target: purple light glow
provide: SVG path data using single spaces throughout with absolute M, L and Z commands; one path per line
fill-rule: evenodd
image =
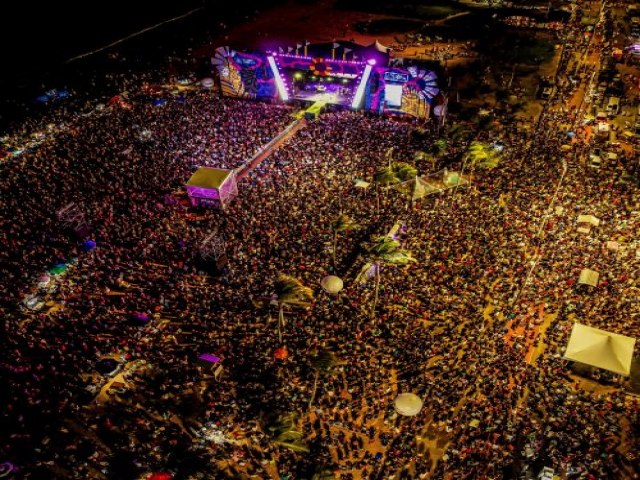
M 367 62 L 368 65 L 374 66 L 376 64 L 376 60 L 374 59 L 369 59 Z

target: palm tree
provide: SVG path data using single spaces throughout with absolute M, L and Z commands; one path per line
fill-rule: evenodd
M 439 139 L 434 141 L 431 146 L 431 149 L 430 149 L 433 154 L 437 156 L 441 156 L 445 154 L 448 148 L 448 143 L 446 139 L 441 138 Z
M 465 161 L 469 161 L 472 167 L 483 168 L 487 169 L 494 168 L 499 164 L 499 157 L 496 151 L 490 146 L 481 142 L 475 141 L 471 143 L 471 144 L 465 156 Z
M 311 365 L 315 372 L 312 392 L 309 403 L 309 407 L 310 409 L 316 395 L 318 379 L 320 375 L 327 375 L 335 373 L 335 367 L 340 364 L 340 363 L 334 353 L 330 351 L 322 351 L 311 358 Z
M 360 227 L 352 218 L 342 212 L 339 216 L 334 219 L 331 223 L 331 227 L 334 233 L 333 240 L 333 264 L 335 268 L 336 262 L 336 251 L 337 247 L 338 233 L 357 229 Z
M 448 134 L 451 139 L 456 142 L 464 141 L 470 138 L 472 134 L 471 130 L 467 127 L 462 124 L 456 123 L 458 124 L 452 124 L 448 130 Z
M 279 341 L 282 342 L 282 329 L 284 326 L 284 305 L 293 306 L 308 307 L 313 298 L 313 293 L 312 289 L 303 285 L 301 281 L 291 276 L 287 275 L 281 274 L 276 282 L 274 289 L 274 293 L 278 306 L 279 311 L 278 324 L 278 329 Z
M 376 185 L 376 197 L 378 200 L 378 192 L 377 187 L 380 185 L 387 187 L 399 183 L 413 179 L 418 173 L 416 167 L 404 162 L 395 162 L 392 164 L 378 169 L 374 175 L 374 182 Z M 379 209 L 379 200 L 378 202 L 378 211 Z
M 416 260 L 409 251 L 401 248 L 400 242 L 387 236 L 384 236 L 377 239 L 369 251 L 373 258 L 372 262 L 375 269 L 375 289 L 374 300 L 371 312 L 372 316 L 375 312 L 379 294 L 380 276 L 380 270 L 381 264 L 385 263 L 395 265 L 405 265 Z
M 274 442 L 279 445 L 296 451 L 308 453 L 309 449 L 304 441 L 302 432 L 301 432 L 297 425 L 298 415 L 297 413 L 290 413 L 286 415 L 283 414 L 278 416 L 268 428 L 271 432 L 274 438 Z
M 401 182 L 413 179 L 418 174 L 417 170 L 414 166 L 409 164 L 405 162 L 395 162 L 392 166 L 393 171 L 394 171 L 396 176 Z

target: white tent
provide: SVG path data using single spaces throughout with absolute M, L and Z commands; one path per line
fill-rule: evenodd
M 410 393 L 401 393 L 396 397 L 395 402 L 395 409 L 398 414 L 405 416 L 414 416 L 418 414 L 422 408 L 424 402 L 416 394 Z
M 585 284 L 590 286 L 597 287 L 598 282 L 599 278 L 599 273 L 595 271 L 588 269 L 583 269 L 580 274 L 578 282 L 580 284 Z
M 586 223 L 596 227 L 600 225 L 600 219 L 592 215 L 579 215 L 577 221 L 579 223 Z
M 607 370 L 622 375 L 629 376 L 634 347 L 636 340 L 630 337 L 609 332 L 577 323 L 575 323 L 565 353 L 564 358 Z

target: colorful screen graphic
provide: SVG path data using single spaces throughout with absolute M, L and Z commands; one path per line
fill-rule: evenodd
M 220 47 L 216 51 L 212 61 L 218 72 L 223 95 L 231 97 L 244 98 L 275 98 L 278 94 L 274 77 L 268 64 L 266 56 L 257 54 L 243 53 L 236 52 L 228 47 Z

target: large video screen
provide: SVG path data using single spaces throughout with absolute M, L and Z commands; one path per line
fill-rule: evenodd
M 387 84 L 385 87 L 385 101 L 388 107 L 398 108 L 401 107 L 402 101 L 402 85 Z

